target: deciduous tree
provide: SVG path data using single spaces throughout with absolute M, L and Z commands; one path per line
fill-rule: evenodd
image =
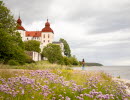
M 63 63 L 63 58 L 61 53 L 61 49 L 59 45 L 53 44 L 49 44 L 45 47 L 44 48 L 42 54 L 42 56 L 47 58 L 49 62 L 54 63 L 64 64 Z
M 35 40 L 28 40 L 30 41 L 26 41 L 24 42 L 25 50 L 29 51 L 33 51 L 40 52 L 41 51 L 40 48 L 40 42 Z
M 22 64 L 26 62 L 26 58 L 27 56 L 24 51 L 24 48 L 23 43 L 19 34 L 19 33 L 16 32 L 16 25 L 15 21 L 13 17 L 10 13 L 10 10 L 6 7 L 5 6 L 3 2 L 1 0 L 0 3 L 0 60 L 4 62 L 5 63 L 6 63 L 10 60 L 12 59 L 13 60 L 17 61 L 17 62 Z
M 71 57 L 71 51 L 69 45 L 66 40 L 65 40 L 61 38 L 60 41 L 61 42 L 64 44 L 64 53 L 67 57 Z

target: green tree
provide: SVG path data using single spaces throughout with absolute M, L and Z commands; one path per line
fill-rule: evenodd
M 16 29 L 16 25 L 15 21 L 13 17 L 10 13 L 10 10 L 6 7 L 5 6 L 3 2 L 4 1 L 0 1 L 0 28 L 5 29 L 3 30 L 7 30 L 5 31 L 10 34 L 14 34 L 14 32 Z
M 61 38 L 60 41 L 61 42 L 63 43 L 64 47 L 64 53 L 67 57 L 71 57 L 71 51 L 69 45 L 66 40 L 65 40 Z
M 15 40 L 16 38 L 13 37 L 15 36 L 12 36 L 5 31 L 1 29 L 0 30 L 0 59 L 4 61 L 2 62 L 6 62 L 5 63 L 9 61 L 7 60 L 13 59 L 17 61 L 22 64 L 25 63 L 26 59 L 25 61 L 27 55 L 24 53 L 24 49 L 21 48 Z
M 61 53 L 61 49 L 59 45 L 53 44 L 49 44 L 45 47 L 44 48 L 42 54 L 42 56 L 47 58 L 49 62 L 54 63 L 63 64 L 63 58 Z
M 70 64 L 73 65 L 79 65 L 79 61 L 74 57 L 69 57 Z
M 79 65 L 79 64 L 78 60 L 74 57 L 63 57 L 64 61 L 64 64 L 67 65 Z
M 28 40 L 30 41 L 26 41 L 24 42 L 25 50 L 29 51 L 33 51 L 40 52 L 41 51 L 40 48 L 40 42 L 35 40 Z
M 64 56 L 63 58 L 65 66 L 66 65 L 71 65 L 71 63 L 68 57 Z
M 15 21 L 13 17 L 14 16 L 11 16 L 9 8 L 8 10 L 7 7 L 5 7 L 3 2 L 1 0 L 0 2 L 0 60 L 4 62 L 5 63 L 7 63 L 10 59 L 11 61 L 11 59 L 16 61 L 21 64 L 24 64 L 26 62 L 26 58 L 27 56 L 24 51 L 24 46 L 20 36 L 19 33 L 16 32 L 16 26 Z

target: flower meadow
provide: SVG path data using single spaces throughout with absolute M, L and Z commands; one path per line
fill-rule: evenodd
M 130 100 L 130 95 L 127 94 L 125 90 L 126 88 L 122 82 L 122 84 L 115 81 L 113 81 L 111 76 L 103 72 L 96 72 L 84 71 L 64 70 L 13 70 L 9 69 L 11 70 L 0 70 L 0 100 Z

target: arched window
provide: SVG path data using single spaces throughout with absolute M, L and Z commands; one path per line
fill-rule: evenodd
M 48 35 L 48 39 L 50 37 L 49 33 Z

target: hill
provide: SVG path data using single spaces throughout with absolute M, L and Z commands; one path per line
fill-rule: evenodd
M 98 63 L 85 63 L 86 66 L 104 66 L 102 64 Z

